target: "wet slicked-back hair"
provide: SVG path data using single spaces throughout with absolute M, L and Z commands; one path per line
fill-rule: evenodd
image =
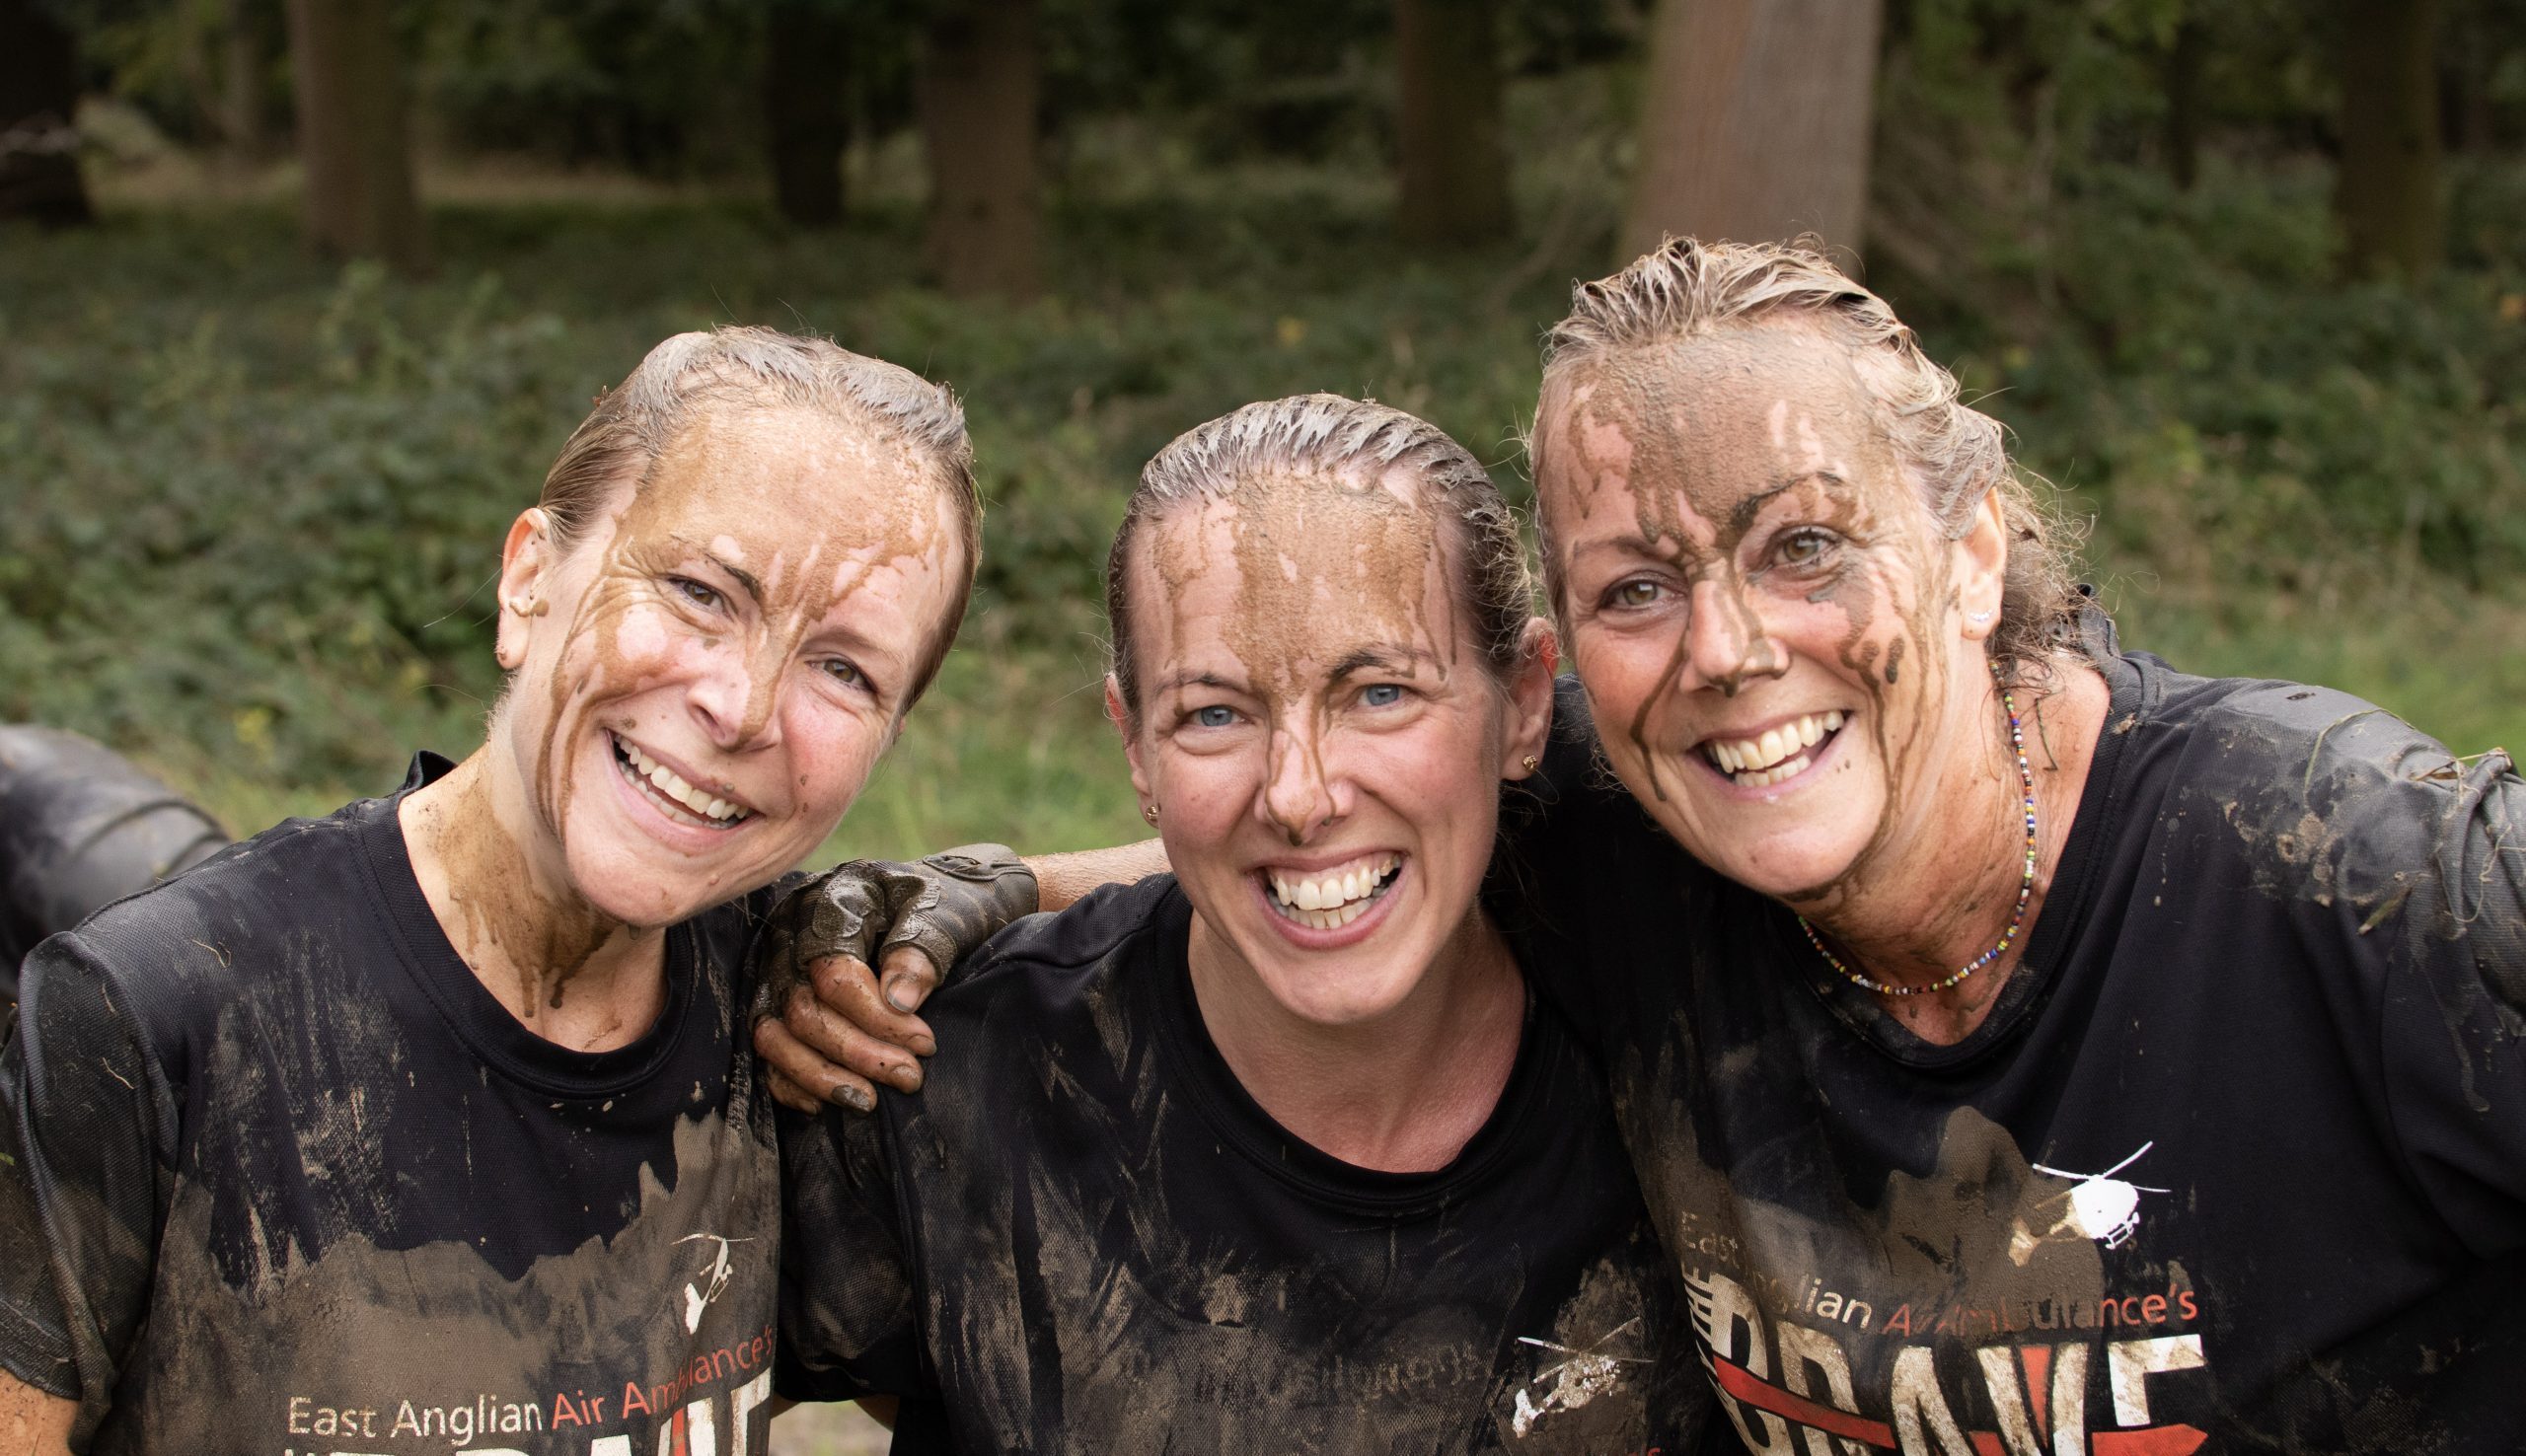
M 2035 485 L 2011 467 L 1999 422 L 1962 402 L 1955 377 L 1927 356 L 1888 304 L 1808 246 L 1717 244 L 1671 238 L 1615 275 L 1574 287 L 1570 313 L 1546 336 L 1543 399 L 1548 409 L 1562 381 L 1590 359 L 1619 351 L 1672 346 L 1726 328 L 1775 321 L 1805 322 L 1846 347 L 1877 403 L 1880 423 L 1916 481 L 1931 518 L 1950 541 L 1963 536 L 1985 493 L 1999 493 L 2009 547 L 2001 611 L 1988 650 L 2014 680 L 2070 642 L 2077 610 L 2070 536 Z M 1548 590 L 1557 613 L 1562 609 L 1560 565 L 1540 502 L 1537 513 Z
M 791 407 L 807 409 L 902 443 L 924 458 L 958 520 L 961 562 L 950 607 L 914 676 L 906 705 L 928 688 L 961 624 L 979 563 L 981 509 L 963 412 L 952 392 L 896 365 L 847 350 L 828 340 L 753 327 L 728 327 L 675 335 L 656 345 L 621 385 L 603 395 L 567 441 L 548 473 L 539 503 L 550 519 L 556 549 L 568 552 L 625 483 L 644 489 L 668 446 L 706 411 L 719 407 Z
M 1524 626 L 1532 612 L 1532 586 L 1514 515 L 1481 462 L 1438 427 L 1391 406 L 1319 393 L 1249 404 L 1185 432 L 1148 462 L 1114 539 L 1107 563 L 1106 596 L 1114 673 L 1127 709 L 1137 718 L 1141 703 L 1133 642 L 1129 564 L 1134 542 L 1146 523 L 1186 504 L 1224 497 L 1259 475 L 1311 475 L 1357 480 L 1370 489 L 1390 471 L 1401 470 L 1413 480 L 1417 505 L 1451 526 L 1452 588 L 1467 611 L 1493 680 L 1505 683 L 1525 652 Z

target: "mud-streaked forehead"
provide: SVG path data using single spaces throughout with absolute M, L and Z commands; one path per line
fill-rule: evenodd
M 890 433 L 805 408 L 736 406 L 706 411 L 672 441 L 619 519 L 618 545 L 675 543 L 703 550 L 757 579 L 767 594 L 830 598 L 848 590 L 878 564 L 928 555 L 952 539 L 951 504 L 920 449 Z
M 1715 524 L 1728 523 L 1740 502 L 1803 475 L 1827 474 L 1858 487 L 1898 486 L 1902 477 L 1875 399 L 1847 346 L 1807 325 L 1777 322 L 1727 328 L 1683 341 L 1611 350 L 1558 371 L 1547 398 L 1538 455 L 1539 505 L 1562 533 L 1596 513 L 1608 490 L 1624 491 L 1648 536 L 1675 535 L 1681 509 Z
M 1147 571 L 1136 597 L 1136 631 L 1162 657 L 1193 645 L 1202 619 L 1215 620 L 1218 638 L 1261 690 L 1290 692 L 1321 678 L 1329 665 L 1360 650 L 1403 648 L 1452 662 L 1459 629 L 1448 585 L 1443 530 L 1408 479 L 1291 473 L 1249 475 L 1229 491 L 1165 513 L 1150 522 L 1134 567 Z

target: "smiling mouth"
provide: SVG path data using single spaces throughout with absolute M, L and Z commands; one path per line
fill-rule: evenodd
M 1749 739 L 1709 738 L 1698 750 L 1712 765 L 1742 788 L 1759 788 L 1786 781 L 1810 767 L 1818 752 L 1845 726 L 1846 716 L 1841 709 L 1800 717 Z
M 1401 865 L 1401 855 L 1390 852 L 1371 855 L 1321 872 L 1302 874 L 1267 868 L 1262 872 L 1274 910 L 1287 919 L 1316 930 L 1337 930 L 1367 911 L 1392 885 Z
M 610 730 L 608 736 L 618 769 L 654 807 L 674 821 L 716 830 L 730 829 L 753 817 L 750 810 L 701 790 Z

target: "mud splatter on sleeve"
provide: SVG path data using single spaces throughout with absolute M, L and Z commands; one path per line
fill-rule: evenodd
M 92 1431 L 102 1417 L 146 1310 L 173 1161 L 174 1100 L 109 972 L 76 936 L 64 934 L 39 945 L 25 963 L 20 1024 L 0 1063 L 0 1242 L 10 1253 L 0 1264 L 0 1363 L 37 1388 L 82 1403 L 78 1431 Z
M 2493 1258 L 2526 1247 L 2526 783 L 2501 752 L 2468 762 L 2449 759 L 2434 744 L 2401 763 L 2396 796 L 2409 801 L 2394 818 L 2420 841 L 2392 858 L 2352 904 L 2366 909 L 2346 934 L 2385 958 L 2383 1038 L 2390 1104 L 2413 1173 L 2460 1238 L 2481 1258 Z
M 895 1180 L 888 1165 L 883 1115 L 847 1115 L 834 1110 L 812 1120 L 783 1109 L 780 1117 L 783 1163 L 783 1201 L 780 1349 L 775 1374 L 775 1392 L 786 1399 L 832 1401 L 874 1395 L 919 1396 L 935 1393 L 923 1370 Z

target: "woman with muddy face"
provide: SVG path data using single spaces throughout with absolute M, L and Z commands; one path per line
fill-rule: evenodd
M 940 1048 L 927 1093 L 882 1099 L 875 1115 L 784 1124 L 790 1199 L 780 1393 L 801 1399 L 908 1396 L 902 1427 L 957 1451 L 1670 1450 L 1703 1401 L 1688 1362 L 1657 1333 L 1680 1327 L 1679 1303 L 1626 1169 L 1599 1075 L 1527 981 L 1476 899 L 1494 841 L 1502 783 L 1529 775 L 1548 729 L 1552 656 L 1545 624 L 1532 618 L 1516 527 L 1484 470 L 1437 429 L 1396 410 L 1320 394 L 1248 406 L 1184 435 L 1150 464 L 1112 549 L 1108 591 L 1116 662 L 1106 690 L 1139 796 L 1175 869 L 1011 927 L 970 960 L 927 1011 Z
M 1512 804 L 1495 872 L 1504 931 L 1605 1061 L 1629 1158 L 1690 1299 L 1698 1351 L 1735 1432 L 1754 1451 L 2513 1451 L 2526 1448 L 2526 785 L 2500 751 L 2463 759 L 2370 705 L 2319 687 L 2192 677 L 2117 644 L 2111 623 L 2074 587 L 2035 497 L 2009 467 L 1997 422 L 1968 407 L 1885 303 L 1810 252 L 1682 242 L 1580 290 L 1552 339 L 1531 446 L 1549 591 L 1574 668 L 1530 800 Z M 850 1063 L 863 1051 L 792 1018 L 803 1040 Z M 1093 877 L 1094 856 L 1076 856 L 1046 886 Z
M 2526 1443 L 2526 1345 L 2509 1305 L 2526 1290 L 2526 788 L 2497 752 L 2468 763 L 2366 703 L 2295 684 L 2199 679 L 2130 653 L 2076 590 L 1993 421 L 1969 408 L 1884 303 L 1807 252 L 1677 242 L 1580 291 L 1552 338 L 1532 446 L 1550 591 L 1595 733 L 1552 754 L 1548 810 L 1512 835 L 1545 919 L 1527 948 L 1583 968 L 1577 1017 L 1602 1039 L 1634 1162 L 1695 1299 L 1695 1326 L 1729 1418 L 1752 1450 L 1840 1440 L 1951 1456 L 1977 1450 L 2516 1450 Z M 1590 780 L 1600 761 L 1627 795 Z
M 937 666 L 960 619 L 975 564 L 978 512 L 960 410 L 943 389 L 823 341 L 732 328 L 665 341 L 580 426 L 503 546 L 496 655 L 510 678 L 482 747 L 458 764 L 421 754 L 401 792 L 275 829 L 38 948 L 25 966 L 23 1019 L 1 1069 L 0 1219 L 13 1254 L 0 1274 L 0 1421 L 15 1450 L 500 1449 L 537 1452 L 761 1449 L 768 1437 L 779 1201 L 769 1109 L 737 1031 L 752 991 L 744 956 L 773 882 L 829 835 Z

